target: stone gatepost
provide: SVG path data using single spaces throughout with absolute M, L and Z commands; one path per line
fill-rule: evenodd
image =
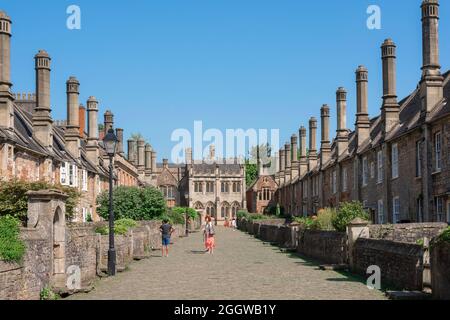
M 66 285 L 65 257 L 66 231 L 66 201 L 68 196 L 60 191 L 56 190 L 42 190 L 40 191 L 30 191 L 27 193 L 28 199 L 28 218 L 27 227 L 30 229 L 36 229 L 42 239 L 46 240 L 48 250 L 51 256 L 49 270 L 51 270 L 49 277 L 52 288 L 57 289 L 63 289 Z
M 347 227 L 347 231 L 348 255 L 348 262 L 351 269 L 353 270 L 354 266 L 354 249 L 356 241 L 360 238 L 370 238 L 369 229 L 369 222 L 360 218 L 356 218 L 349 223 Z

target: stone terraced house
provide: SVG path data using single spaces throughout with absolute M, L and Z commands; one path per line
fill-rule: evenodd
M 279 168 L 275 180 L 280 186 L 276 194 L 277 203 L 288 213 L 303 216 L 316 214 L 320 208 L 338 206 L 340 202 L 358 200 L 371 212 L 373 223 L 426 222 L 450 222 L 450 72 L 440 73 L 438 36 L 439 0 L 423 0 L 422 5 L 423 59 L 422 73 L 418 87 L 409 95 L 398 102 L 396 90 L 396 44 L 389 38 L 381 45 L 381 53 L 383 72 L 383 89 L 381 114 L 371 119 L 368 114 L 368 70 L 361 65 L 356 71 L 357 99 L 356 127 L 353 131 L 348 129 L 346 122 L 347 94 L 344 88 L 339 88 L 336 93 L 337 125 L 337 134 L 332 142 L 329 134 L 330 106 L 324 105 L 321 109 L 321 145 L 318 151 L 316 141 L 318 121 L 312 117 L 309 123 L 309 151 L 307 155 L 306 127 L 299 129 L 300 144 L 300 158 L 297 157 L 297 138 L 295 134 L 278 154 Z
M 88 129 L 86 133 L 86 108 L 79 103 L 80 84 L 75 77 L 70 77 L 67 82 L 67 121 L 53 121 L 51 113 L 51 100 L 50 83 L 51 59 L 46 51 L 41 50 L 35 55 L 36 92 L 32 94 L 20 94 L 12 93 L 10 62 L 11 52 L 12 21 L 5 12 L 0 11 L 0 177 L 3 181 L 20 180 L 33 182 L 42 181 L 77 188 L 82 194 L 74 219 L 76 221 L 86 221 L 90 215 L 94 221 L 99 219 L 96 213 L 96 199 L 99 193 L 108 188 L 108 174 L 109 158 L 105 153 L 102 142 L 99 138 L 98 113 L 98 102 L 93 96 L 87 100 L 87 119 Z M 133 186 L 141 184 L 137 170 L 125 157 L 123 151 L 123 130 L 115 129 L 119 139 L 118 152 L 114 160 L 115 170 L 115 185 Z M 113 128 L 113 115 L 109 110 L 105 115 L 104 131 Z

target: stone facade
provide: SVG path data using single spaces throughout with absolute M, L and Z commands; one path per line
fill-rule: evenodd
M 385 240 L 408 243 L 417 243 L 417 241 L 427 238 L 430 240 L 436 237 L 440 234 L 449 226 L 445 223 L 416 223 L 414 224 L 383 225 L 369 225 L 369 230 L 370 238 L 375 239 Z
M 246 196 L 247 200 L 247 211 L 253 213 L 259 213 L 261 214 L 268 213 L 271 209 L 276 207 L 275 197 L 275 193 L 278 189 L 278 185 L 275 180 L 274 176 L 270 175 L 262 175 L 260 174 L 257 180 L 248 188 Z
M 450 222 L 450 158 L 448 154 L 450 139 L 450 106 L 448 102 L 450 95 L 450 72 L 441 74 L 439 65 L 438 36 L 439 1 L 422 1 L 423 35 L 423 71 L 418 88 L 402 100 L 397 101 L 396 88 L 396 46 L 390 38 L 382 44 L 381 51 L 383 70 L 383 101 L 380 115 L 369 120 L 368 113 L 368 95 L 369 71 L 361 65 L 356 71 L 357 96 L 356 103 L 357 107 L 356 126 L 354 132 L 346 128 L 346 114 L 347 98 L 345 89 L 339 88 L 336 93 L 336 105 L 338 117 L 337 135 L 330 144 L 328 133 L 329 110 L 327 105 L 321 108 L 322 135 L 320 152 L 317 156 L 316 134 L 317 119 L 310 120 L 310 154 L 305 156 L 306 128 L 300 128 L 300 158 L 295 154 L 286 162 L 286 148 L 280 151 L 280 169 L 274 177 L 280 186 L 276 194 L 276 200 L 286 213 L 294 215 L 314 215 L 322 207 L 337 207 L 341 202 L 354 200 L 362 202 L 372 216 L 372 222 L 377 224 L 417 222 Z M 291 178 L 292 168 L 286 165 L 298 162 L 299 179 Z

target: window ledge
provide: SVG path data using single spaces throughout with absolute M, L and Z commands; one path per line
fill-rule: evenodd
M 437 175 L 443 172 L 441 171 L 443 170 L 437 170 L 439 171 L 435 171 L 431 174 L 433 175 Z

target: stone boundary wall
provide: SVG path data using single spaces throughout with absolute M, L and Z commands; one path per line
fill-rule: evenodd
M 438 244 L 432 243 L 431 248 L 431 279 L 433 295 L 433 298 L 437 299 L 446 300 L 450 300 L 450 243 L 447 243 L 439 243 Z
M 369 225 L 370 238 L 374 239 L 387 240 L 399 242 L 412 243 L 417 243 L 418 240 L 421 240 L 426 237 L 431 240 L 437 236 L 448 227 L 448 223 L 413 223 L 409 224 L 381 225 Z
M 300 229 L 298 233 L 298 243 L 297 252 L 302 255 L 318 260 L 324 263 L 333 264 L 347 264 L 347 234 L 338 232 L 328 231 L 321 231 Z
M 21 236 L 26 246 L 26 253 L 21 263 L 7 263 L 0 260 L 0 300 L 38 300 L 42 289 L 47 286 L 52 286 L 53 254 L 53 240 L 46 234 L 42 234 L 41 230 L 35 229 L 21 228 Z M 81 289 L 71 290 L 67 288 L 60 288 L 54 289 L 63 294 L 71 294 L 92 289 L 94 283 L 98 276 L 107 271 L 107 254 L 109 246 L 109 236 L 96 234 L 95 229 L 105 223 L 86 223 L 82 224 L 67 224 L 65 228 L 65 268 L 67 272 L 66 277 L 67 281 L 74 273 L 74 269 L 79 269 L 81 273 Z M 161 249 L 161 237 L 159 231 L 160 221 L 144 221 L 124 235 L 115 235 L 115 242 L 117 261 L 117 271 L 124 271 L 133 260 L 138 260 L 151 257 L 151 250 Z M 175 230 L 171 242 L 176 243 L 185 232 L 185 225 L 174 225 Z
M 392 285 L 400 289 L 413 290 L 417 290 L 421 291 L 423 287 L 423 273 L 424 267 L 423 262 L 424 250 L 422 246 L 414 244 L 389 241 L 385 240 L 358 238 L 354 244 L 353 259 L 354 263 L 352 267 L 353 271 L 361 275 L 365 276 L 369 266 L 375 265 L 380 267 L 381 271 L 381 277 L 382 285 Z

